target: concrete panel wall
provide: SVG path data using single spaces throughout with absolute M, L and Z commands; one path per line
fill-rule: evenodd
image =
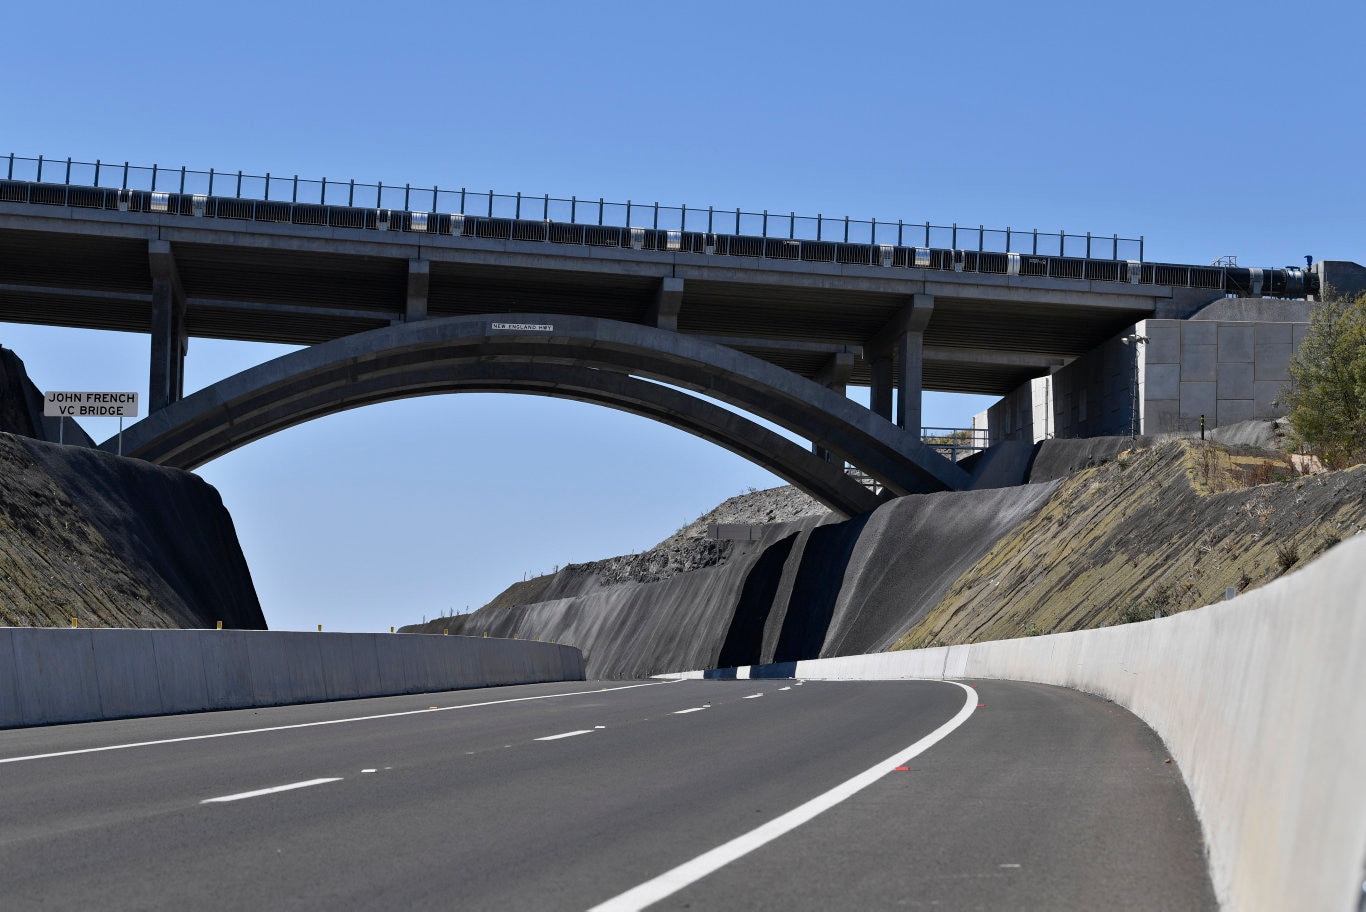
M 1142 432 L 1148 434 L 1197 430 L 1202 415 L 1209 429 L 1248 420 L 1276 418 L 1286 411 L 1275 402 L 1288 378 L 1289 361 L 1308 324 L 1285 322 L 1243 322 L 1203 319 L 1199 320 L 1149 320 L 1138 324 L 1137 331 L 1151 340 L 1144 350 L 1143 381 L 1141 394 Z
M 558 644 L 468 637 L 408 635 L 196 630 L 0 628 L 0 728 L 155 715 L 211 709 L 231 709 L 512 684 L 584 679 L 583 658 L 579 650 Z
M 1290 360 L 1308 328 L 1308 323 L 1271 321 L 1301 314 L 1303 308 L 1285 308 L 1285 302 L 1257 300 L 1230 314 L 1265 316 L 1259 321 L 1218 320 L 1201 314 L 1201 320 L 1151 319 L 1137 324 L 1047 377 L 1035 379 L 1002 398 L 986 412 L 990 443 L 1006 440 L 1128 435 L 1131 429 L 1135 378 L 1139 403 L 1136 432 L 1150 434 L 1198 430 L 1203 415 L 1208 428 L 1282 416 L 1286 410 L 1276 403 L 1287 380 Z M 1120 337 L 1136 333 L 1149 339 L 1140 349 L 1141 361 L 1135 365 L 1133 348 L 1119 342 Z
M 781 670 L 790 676 L 818 679 L 957 677 L 1038 681 L 1095 693 L 1124 706 L 1146 721 L 1163 739 L 1185 777 L 1204 832 L 1215 890 L 1225 908 L 1242 910 L 1353 909 L 1359 900 L 1366 857 L 1366 778 L 1360 774 L 1366 749 L 1366 625 L 1366 536 L 1356 536 L 1298 572 L 1231 601 L 1153 621 L 1100 629 L 939 649 L 795 662 Z M 760 666 L 745 676 L 771 674 Z
M 1003 440 L 1037 441 L 1051 437 L 1073 438 L 1128 434 L 1133 417 L 1134 359 L 1132 348 L 1121 343 L 1117 336 L 1046 377 L 1037 378 L 1013 391 L 988 410 L 989 441 L 994 444 Z M 1132 327 L 1119 335 L 1133 332 Z

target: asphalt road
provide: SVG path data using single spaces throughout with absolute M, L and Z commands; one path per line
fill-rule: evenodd
M 617 909 L 652 900 L 656 909 L 1214 909 L 1198 826 L 1179 773 L 1154 734 L 1127 711 L 1094 697 L 1041 685 L 970 681 L 976 692 L 943 682 L 688 681 L 542 685 L 0 732 L 0 906 L 7 909 Z M 911 758 L 912 747 L 929 735 L 940 739 Z

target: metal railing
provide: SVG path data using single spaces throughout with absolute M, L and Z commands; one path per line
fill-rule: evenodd
M 725 234 L 687 230 L 510 217 L 490 215 L 300 202 L 292 191 L 289 200 L 162 190 L 145 190 L 69 182 L 56 183 L 11 179 L 0 179 L 0 201 L 47 205 L 349 229 L 413 232 L 440 235 L 782 260 L 905 268 L 1225 290 L 1229 286 L 1226 268 L 1146 263 L 1141 261 L 1035 255 L 1018 253 Z M 188 170 L 176 184 L 191 189 Z M 343 185 L 349 199 L 355 199 L 350 184 Z M 548 212 L 552 200 L 540 201 Z M 66 177 L 71 169 L 60 163 Z
M 989 446 L 988 433 L 987 428 L 947 428 L 925 427 L 921 429 L 922 442 L 935 449 L 947 458 L 954 462 L 985 449 Z
M 114 166 L 10 157 L 5 179 L 0 180 L 0 201 L 337 228 L 414 232 L 440 235 L 783 260 L 889 267 L 1238 291 L 1229 284 L 1229 267 L 1150 263 L 1137 259 L 1093 258 L 823 239 L 822 217 L 816 217 L 816 239 L 741 234 L 663 227 L 659 213 L 679 212 L 679 225 L 686 225 L 688 214 L 705 211 L 621 204 L 622 225 L 607 221 L 608 203 L 479 194 L 482 215 L 469 213 L 471 194 L 458 191 L 459 212 L 301 201 L 298 187 L 314 182 L 261 178 L 260 195 L 242 192 L 249 176 Z M 334 192 L 355 204 L 358 191 L 375 190 L 378 203 L 392 202 L 383 194 L 402 192 L 405 207 L 414 206 L 413 189 L 317 181 L 321 201 Z M 149 188 L 169 180 L 176 190 L 137 189 L 126 186 L 141 171 L 147 172 Z M 205 179 L 204 191 L 218 189 L 214 182 L 227 180 L 234 193 L 231 197 L 196 191 L 195 179 Z M 45 168 L 58 168 L 62 182 L 40 181 Z M 597 209 L 595 220 L 580 221 L 580 204 Z M 632 225 L 633 214 L 647 212 L 651 227 Z M 557 203 L 568 203 L 568 221 L 555 219 Z M 447 190 L 420 191 L 438 205 Z M 288 199 L 274 199 L 272 187 L 288 187 Z M 35 180 L 27 180 L 20 165 L 33 164 Z M 709 209 L 704 214 L 713 229 L 719 213 Z M 92 168 L 90 183 L 79 183 L 83 168 Z M 869 222 L 871 237 L 887 225 Z M 500 213 L 499 200 L 512 206 L 512 214 Z M 736 212 L 736 224 L 743 230 L 745 213 Z M 849 237 L 842 226 L 857 224 L 845 219 L 837 237 Z M 768 231 L 772 220 L 765 215 L 759 227 Z M 895 225 L 903 242 L 908 225 Z M 1123 239 L 1107 239 L 1115 250 Z M 1086 235 L 1088 252 L 1095 238 Z M 978 231 L 980 247 L 986 231 Z
M 946 458 L 955 463 L 969 456 L 987 449 L 989 445 L 987 428 L 950 428 L 922 427 L 921 432 L 922 442 L 933 448 Z M 846 475 L 876 493 L 881 493 L 882 485 L 877 480 L 863 470 L 851 464 L 846 463 L 844 469 Z
M 4 162 L 7 180 L 46 185 L 210 197 L 248 202 L 368 209 L 393 212 L 453 215 L 503 221 L 537 221 L 585 228 L 638 228 L 746 239 L 748 249 L 763 241 L 840 245 L 909 247 L 1119 261 L 1144 259 L 1144 238 L 1125 238 L 1111 234 L 1026 231 L 916 222 L 799 216 L 794 212 L 751 211 L 608 201 L 598 198 L 536 196 L 422 186 L 373 184 L 278 175 L 137 166 L 129 163 L 79 162 L 72 159 L 28 158 L 10 154 Z M 774 245 L 774 258 L 781 258 L 781 246 Z M 306 224 L 333 224 L 330 218 Z M 812 256 L 788 256 L 793 259 L 818 259 Z M 733 255 L 750 255 L 737 249 Z

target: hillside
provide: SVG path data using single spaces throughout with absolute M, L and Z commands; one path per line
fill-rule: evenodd
M 974 492 L 953 492 L 897 498 L 870 513 L 842 522 L 827 514 L 808 514 L 790 521 L 754 525 L 752 539 L 711 543 L 699 537 L 708 522 L 723 520 L 743 525 L 746 519 L 800 514 L 792 489 L 778 488 L 733 499 L 647 553 L 564 568 L 554 575 L 518 584 L 475 613 L 402 628 L 407 632 L 443 632 L 548 639 L 582 647 L 589 675 L 599 677 L 639 677 L 678 669 L 792 660 L 812 656 L 886 649 L 946 591 L 998 538 L 1043 505 L 1056 485 L 1051 483 Z M 702 566 L 665 574 L 656 569 L 683 566 L 680 554 L 690 555 Z M 791 503 L 790 512 L 774 508 L 778 503 Z
M 903 497 L 848 522 L 814 514 L 754 527 L 754 541 L 708 541 L 702 536 L 708 522 L 752 522 L 797 492 L 781 488 L 734 498 L 650 551 L 566 568 L 555 574 L 515 585 L 475 613 L 403 629 L 552 639 L 584 648 L 590 675 L 638 677 L 665 671 L 773 662 L 1042 633 L 1121 623 L 1221 600 L 1228 585 L 1245 591 L 1307 562 L 1338 540 L 1366 528 L 1366 468 L 1305 477 L 1285 453 L 1239 444 L 1241 440 L 1274 441 L 1274 427 L 1236 428 L 1223 436 L 1232 443 L 1116 438 L 1048 441 L 1034 449 L 1026 486 Z
M 73 420 L 62 431 L 68 445 L 46 442 L 59 432 L 54 419 L 43 420 L 41 397 L 14 353 L 0 348 L 0 626 L 68 626 L 74 617 L 83 627 L 212 627 L 221 620 L 226 628 L 265 629 L 264 617 L 231 519 L 216 491 L 197 476 L 98 451 Z
M 1227 586 L 1244 592 L 1305 564 L 1340 540 L 1366 529 L 1366 467 L 1300 477 L 1289 456 L 1269 450 L 1178 440 L 1120 454 L 1116 460 L 1069 477 L 1045 507 L 998 542 L 897 645 L 903 647 L 970 642 L 1077 629 L 1151 618 L 1156 610 L 1169 614 L 1222 600 Z

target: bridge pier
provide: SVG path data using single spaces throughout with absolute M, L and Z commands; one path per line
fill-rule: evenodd
M 932 294 L 915 294 L 910 301 L 867 346 L 871 354 L 871 372 L 870 409 L 890 422 L 893 418 L 893 388 L 896 390 L 896 425 L 919 435 L 922 423 L 923 371 L 924 357 L 924 332 L 933 313 L 934 299 Z
M 842 396 L 846 396 L 848 382 L 854 366 L 854 354 L 850 352 L 840 352 L 832 355 L 825 366 L 812 380 L 820 384 Z M 832 453 L 813 441 L 812 453 L 825 462 L 833 462 Z
M 148 412 L 154 412 L 182 399 L 184 384 L 184 362 L 188 349 L 188 336 L 185 325 L 186 301 L 169 241 L 152 239 L 149 243 L 149 262 L 152 279 L 151 350 Z
M 661 280 L 660 286 L 646 316 L 646 324 L 676 332 L 678 327 L 678 317 L 681 310 L 684 280 L 676 277 L 666 277 Z
M 430 261 L 419 259 L 409 259 L 408 266 L 407 294 L 405 308 L 405 323 L 426 319 L 428 312 L 428 297 L 430 282 Z

